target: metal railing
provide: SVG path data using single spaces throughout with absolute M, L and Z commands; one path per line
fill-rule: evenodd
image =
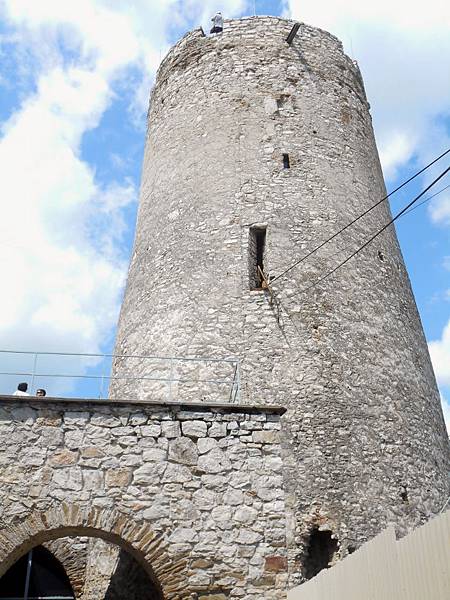
M 240 369 L 239 360 L 234 358 L 157 356 L 141 355 L 90 354 L 70 353 L 15 351 L 0 350 L 0 389 L 5 393 L 12 393 L 19 382 L 26 382 L 29 387 L 27 392 L 34 396 L 38 388 L 45 389 L 48 396 L 58 397 L 143 400 L 160 399 L 170 401 L 200 400 L 233 403 L 240 402 Z

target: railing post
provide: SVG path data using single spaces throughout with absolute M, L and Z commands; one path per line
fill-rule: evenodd
M 36 372 L 37 361 L 38 355 L 39 354 L 35 353 L 34 356 L 32 373 L 31 388 L 31 392 L 33 392 Z
M 172 401 L 173 399 L 172 380 L 173 382 L 173 358 L 171 358 L 170 361 L 170 365 L 169 384 L 169 401 Z
M 231 388 L 229 397 L 229 401 L 230 403 L 234 403 L 236 394 L 236 381 L 238 365 L 237 361 L 232 363 L 234 367 L 233 372 L 233 376 Z
M 31 549 L 28 554 L 27 567 L 25 586 L 24 593 L 24 600 L 28 600 L 29 596 L 29 591 L 30 579 L 32 563 L 33 551 L 33 549 Z
M 241 400 L 241 388 L 240 369 L 240 361 L 241 360 L 237 359 L 237 376 L 236 391 L 235 402 L 237 396 L 237 401 L 240 402 Z
M 104 378 L 104 374 L 102 373 L 101 377 L 101 381 L 100 392 L 99 399 L 103 398 L 103 394 Z

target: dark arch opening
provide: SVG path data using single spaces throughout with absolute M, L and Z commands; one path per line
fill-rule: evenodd
M 19 599 L 50 598 L 55 597 L 73 599 L 74 595 L 69 579 L 62 565 L 51 552 L 42 546 L 37 546 L 19 559 L 5 574 L 0 580 L 0 599 Z
M 126 552 L 121 550 L 119 554 L 117 565 L 111 579 L 103 600 L 122 600 L 125 598 L 128 600 L 162 600 L 162 597 L 158 591 L 152 584 L 141 566 Z
M 88 551 L 81 562 L 77 555 L 75 569 L 78 576 L 76 580 L 81 586 L 77 593 L 102 600 L 163 600 L 161 589 L 152 579 L 135 557 L 115 543 L 94 537 L 85 538 L 65 536 L 54 540 L 64 540 L 65 557 L 69 559 L 68 566 L 62 557 L 62 564 L 51 551 L 39 544 L 18 559 L 0 579 L 0 600 L 75 600 L 76 595 L 63 565 L 66 565 L 70 573 L 74 567 L 73 558 L 70 554 L 70 546 L 80 540 L 87 540 Z M 89 546 L 91 541 L 98 544 Z
M 338 550 L 338 543 L 337 539 L 332 537 L 332 531 L 322 531 L 318 529 L 313 529 L 310 534 L 304 561 L 304 575 L 305 579 L 310 579 L 318 574 L 322 570 L 331 566 Z
M 53 528 L 47 528 L 44 530 L 38 531 L 27 540 L 18 545 L 15 549 L 4 561 L 0 563 L 0 582 L 2 577 L 1 573 L 6 574 L 7 570 L 22 556 L 32 548 L 50 541 L 59 539 L 64 537 L 75 538 L 81 536 L 98 539 L 117 546 L 128 554 L 138 563 L 150 580 L 155 590 L 158 590 L 157 600 L 164 598 L 163 592 L 158 579 L 151 566 L 145 559 L 141 552 L 130 543 L 114 532 L 105 530 L 90 526 L 81 525 L 77 526 L 72 526 L 60 525 Z

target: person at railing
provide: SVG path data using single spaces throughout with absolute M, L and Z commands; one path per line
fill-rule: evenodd
M 45 397 L 46 395 L 46 390 L 41 388 L 36 390 L 36 396 L 39 397 Z
M 29 385 L 25 382 L 22 382 L 18 384 L 17 389 L 13 394 L 13 395 L 20 396 L 29 396 L 31 395 L 27 392 L 28 386 Z

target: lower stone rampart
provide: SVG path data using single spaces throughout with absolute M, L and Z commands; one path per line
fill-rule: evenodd
M 0 578 L 20 556 L 33 547 L 63 538 L 84 537 L 101 538 L 127 552 L 141 565 L 165 599 L 198 598 L 281 598 L 287 588 L 286 523 L 279 436 L 282 408 L 195 404 L 190 405 L 50 399 L 42 400 L 2 396 L 0 400 Z

